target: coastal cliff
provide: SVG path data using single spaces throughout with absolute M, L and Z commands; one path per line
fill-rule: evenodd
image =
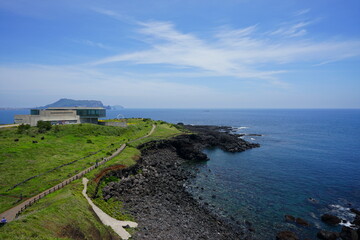
M 249 226 L 241 223 L 231 223 L 218 217 L 207 208 L 207 203 L 201 203 L 194 199 L 190 193 L 186 191 L 186 182 L 195 175 L 182 165 L 189 161 L 205 161 L 209 158 L 202 152 L 204 148 L 217 147 L 230 152 L 239 152 L 260 146 L 240 139 L 238 135 L 230 134 L 228 127 L 203 126 L 182 126 L 193 133 L 178 136 L 168 140 L 152 141 L 139 146 L 142 156 L 134 167 L 111 173 L 121 179 L 121 181 L 109 183 L 103 190 L 104 199 L 116 198 L 124 203 L 124 208 L 139 222 L 139 230 L 134 234 L 134 239 L 243 239 L 252 239 Z

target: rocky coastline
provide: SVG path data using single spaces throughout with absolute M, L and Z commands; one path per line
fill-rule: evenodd
M 207 126 L 193 126 L 180 124 L 178 125 L 194 133 L 181 135 L 168 140 L 154 141 L 139 146 L 142 156 L 136 165 L 132 167 L 110 173 L 122 181 L 109 183 L 103 190 L 103 196 L 105 200 L 115 198 L 123 202 L 125 210 L 133 216 L 139 224 L 139 228 L 133 236 L 133 239 L 229 239 L 252 239 L 252 228 L 250 223 L 235 223 L 220 218 L 207 208 L 207 203 L 201 203 L 195 199 L 186 190 L 186 182 L 195 175 L 186 169 L 183 164 L 189 161 L 204 161 L 208 160 L 207 156 L 201 151 L 206 148 L 217 147 L 229 152 L 239 152 L 260 146 L 257 144 L 246 142 L 237 135 L 231 133 L 231 128 L 227 127 Z

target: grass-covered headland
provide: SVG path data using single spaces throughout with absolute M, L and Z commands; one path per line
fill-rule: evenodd
M 111 200 L 107 202 L 98 197 L 101 192 L 101 185 L 118 179 L 103 179 L 99 182 L 99 176 L 120 166 L 125 167 L 133 165 L 140 156 L 140 152 L 136 147 L 144 142 L 159 139 L 166 138 L 182 133 L 176 126 L 160 121 L 153 121 L 149 119 L 127 119 L 128 127 L 103 126 L 88 124 L 53 126 L 49 129 L 37 127 L 0 128 L 0 213 L 15 206 L 22 201 L 39 193 L 57 184 L 96 163 L 105 157 L 110 155 L 124 143 L 128 143 L 124 151 L 119 155 L 86 175 L 90 180 L 88 194 L 95 197 L 94 202 L 111 216 L 121 220 L 125 219 L 134 220 L 131 216 L 123 211 L 121 202 Z M 36 203 L 26 210 L 15 220 L 0 228 L 0 239 L 56 239 L 60 238 L 77 239 L 117 239 L 112 230 L 102 225 L 93 212 L 81 194 L 82 186 L 81 181 L 77 180 L 62 189 L 50 194 Z M 148 134 L 154 123 L 157 127 L 152 135 L 146 138 L 133 141 Z

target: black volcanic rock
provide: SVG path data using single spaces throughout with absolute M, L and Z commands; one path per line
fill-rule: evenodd
M 332 225 L 336 225 L 340 223 L 341 221 L 341 219 L 333 215 L 327 214 L 325 214 L 321 216 L 321 220 L 326 223 Z
M 360 215 L 360 211 L 356 209 L 352 208 L 351 207 L 350 211 L 355 214 L 358 215 Z
M 353 222 L 351 223 L 353 224 L 359 227 L 360 227 L 360 215 L 356 215 L 356 216 Z
M 323 230 L 322 230 L 317 233 L 317 237 L 320 239 L 327 240 L 335 240 L 339 237 L 339 233 L 332 232 Z
M 296 218 L 296 223 L 302 226 L 306 226 L 307 227 L 311 225 L 305 220 L 301 218 Z
M 286 221 L 291 222 L 295 222 L 295 220 L 296 220 L 294 216 L 290 215 L 286 215 L 284 216 Z
M 340 236 L 342 240 L 358 240 L 358 233 L 356 232 L 357 231 L 348 227 L 342 227 L 342 231 L 340 232 Z
M 109 174 L 122 179 L 118 182 L 112 182 L 103 188 L 103 198 L 107 200 L 111 198 L 115 198 L 123 202 L 124 209 L 135 218 L 139 225 L 138 229 L 132 239 L 200 239 L 227 240 L 252 239 L 252 230 L 245 224 L 236 224 L 221 218 L 210 211 L 208 203 L 194 199 L 190 193 L 186 191 L 186 182 L 196 174 L 182 167 L 188 161 L 203 161 L 209 158 L 201 151 L 207 147 L 220 147 L 225 150 L 239 152 L 259 145 L 246 142 L 234 135 L 224 132 L 218 132 L 223 128 L 215 127 L 195 127 L 183 126 L 195 133 L 178 136 L 171 139 L 149 142 L 139 146 L 142 158 L 132 168 L 118 170 Z
M 298 236 L 294 233 L 290 231 L 282 231 L 278 233 L 277 232 L 276 239 L 279 240 L 299 240 Z

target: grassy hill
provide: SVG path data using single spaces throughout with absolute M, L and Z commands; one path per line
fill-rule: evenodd
M 86 175 L 90 180 L 95 178 L 103 169 L 120 164 L 128 166 L 135 164 L 140 155 L 139 151 L 136 146 L 146 141 L 170 137 L 182 133 L 174 125 L 163 122 L 140 119 L 128 119 L 128 127 L 124 128 L 86 124 L 58 126 L 43 134 L 38 134 L 36 126 L 20 134 L 16 128 L 8 129 L 0 129 L 0 176 L 1 180 L 0 191 L 0 213 L 17 204 L 21 195 L 25 198 L 35 195 L 92 165 L 99 159 L 108 155 L 122 144 L 146 135 L 150 130 L 153 124 L 157 125 L 156 130 L 150 137 L 133 142 L 118 156 Z M 78 239 L 71 234 L 80 234 L 81 239 L 115 239 L 112 230 L 101 225 L 81 194 L 82 186 L 79 179 L 64 188 L 45 197 L 22 213 L 18 219 L 6 225 L 0 229 L 0 239 L 56 239 L 61 238 Z M 117 219 L 133 219 L 123 211 L 120 202 L 114 201 L 105 202 L 100 197 L 93 201 L 106 212 Z M 93 181 L 89 181 L 89 192 L 96 186 Z M 65 163 L 71 164 L 55 169 Z M 72 226 L 78 226 L 74 230 Z

